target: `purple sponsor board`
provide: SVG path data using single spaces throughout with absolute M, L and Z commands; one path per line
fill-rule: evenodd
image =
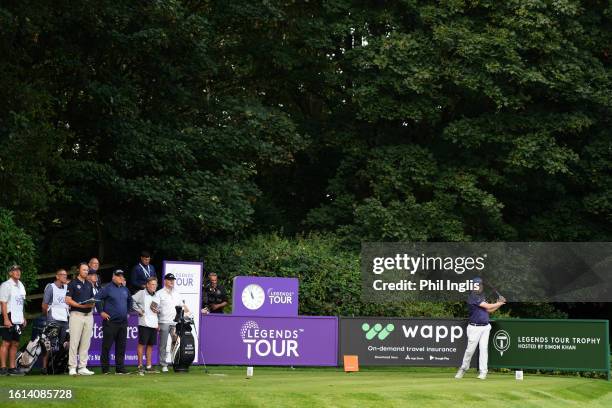
M 127 339 L 124 364 L 127 366 L 137 365 L 138 322 L 138 317 L 135 315 L 128 316 Z M 103 336 L 102 329 L 102 318 L 97 314 L 95 314 L 93 331 L 90 345 L 89 354 L 88 366 L 100 366 L 100 360 Z M 110 365 L 114 367 L 115 361 L 115 349 L 113 344 L 110 351 Z M 154 346 L 152 359 L 154 364 L 158 364 L 158 346 Z M 144 361 L 146 361 L 146 357 L 143 355 Z
M 234 315 L 249 316 L 298 316 L 298 290 L 299 284 L 297 278 L 258 277 L 252 276 L 239 276 L 234 278 L 233 285 L 233 293 L 232 312 Z
M 305 366 L 337 366 L 337 339 L 338 321 L 337 317 L 302 316 L 296 317 L 261 317 L 211 314 L 202 316 L 200 328 L 200 339 L 206 364 L 233 365 L 273 365 L 282 366 L 286 365 Z

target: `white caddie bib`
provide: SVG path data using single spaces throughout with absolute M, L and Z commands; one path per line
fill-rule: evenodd
M 50 305 L 51 315 L 52 318 L 57 321 L 68 321 L 68 306 L 65 302 L 65 299 L 67 291 L 67 287 L 65 286 L 62 288 L 58 288 L 56 284 L 52 282 L 53 296 L 52 304 Z
M 26 294 L 25 288 L 21 282 L 19 281 L 17 285 L 11 284 L 11 292 L 9 302 L 9 310 L 11 314 L 11 320 L 13 324 L 22 324 L 24 321 L 24 314 L 23 310 Z

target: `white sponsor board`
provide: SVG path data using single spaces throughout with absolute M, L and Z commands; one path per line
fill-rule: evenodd
M 194 326 L 192 330 L 195 342 L 195 358 L 194 363 L 199 363 L 199 337 L 201 301 L 202 280 L 203 270 L 203 264 L 200 262 L 164 261 L 163 275 L 171 273 L 176 277 L 175 285 L 175 289 L 180 295 L 180 299 L 184 300 L 194 319 Z

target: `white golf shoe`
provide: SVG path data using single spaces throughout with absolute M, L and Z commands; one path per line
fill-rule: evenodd
M 456 379 L 460 379 L 463 378 L 464 374 L 465 374 L 465 370 L 464 370 L 460 368 L 457 372 L 455 376 Z
M 78 371 L 78 375 L 92 375 L 96 374 L 92 371 L 91 371 L 84 367 L 85 368 L 80 368 Z

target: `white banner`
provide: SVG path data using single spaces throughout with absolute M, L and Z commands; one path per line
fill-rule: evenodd
M 195 341 L 195 346 L 196 354 L 194 363 L 198 363 L 200 358 L 199 347 L 199 337 L 200 319 L 203 264 L 198 262 L 164 261 L 163 276 L 167 274 L 172 273 L 176 278 L 175 285 L 175 289 L 180 295 L 180 299 L 184 300 L 194 319 L 194 326 L 192 331 Z

